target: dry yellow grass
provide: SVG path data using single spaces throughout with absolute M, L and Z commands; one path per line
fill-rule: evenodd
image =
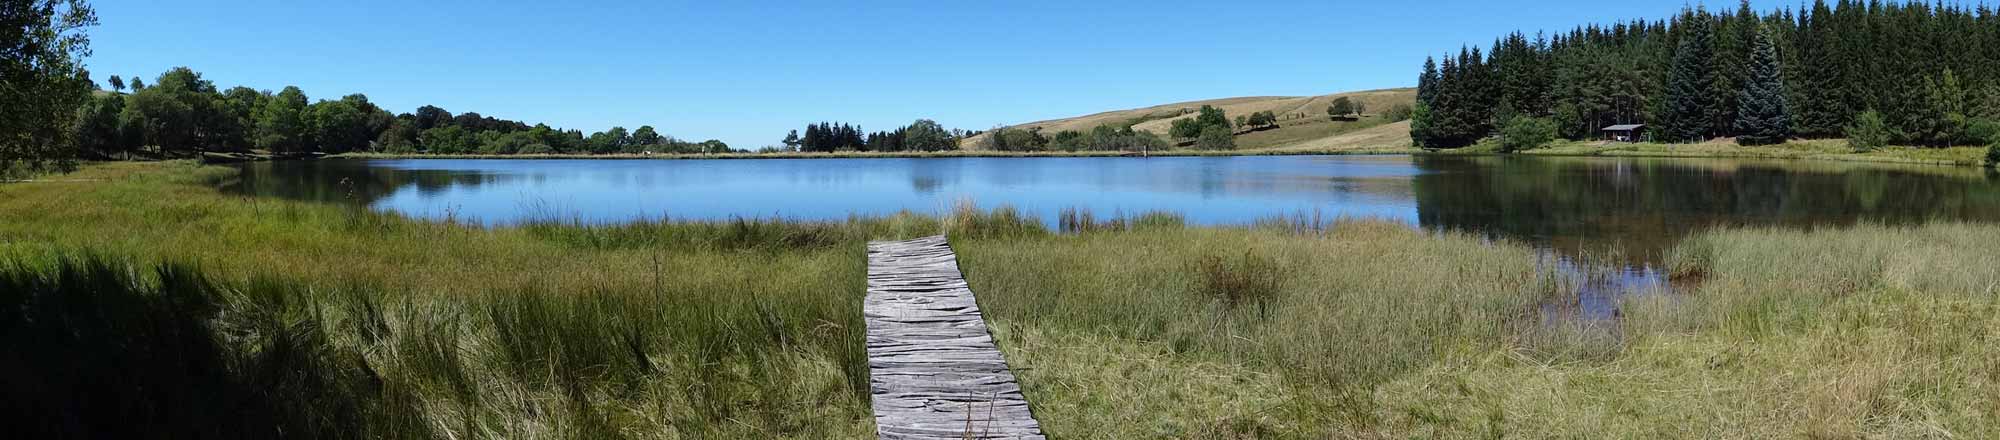
M 1047 135 L 1066 130 L 1085 132 L 1100 125 L 1129 123 L 1135 121 L 1142 121 L 1132 127 L 1136 130 L 1148 131 L 1165 137 L 1173 119 L 1193 117 L 1193 111 L 1204 105 L 1211 105 L 1222 109 L 1231 117 L 1269 110 L 1278 115 L 1282 126 L 1302 114 L 1307 118 L 1326 119 L 1325 110 L 1335 98 L 1346 97 L 1364 105 L 1371 113 L 1383 111 L 1398 103 L 1414 103 L 1415 88 L 1399 88 L 1349 92 L 1315 96 L 1271 96 L 1239 97 L 1172 103 L 1140 108 L 1109 111 L 1074 117 L 1031 122 L 1009 126 L 1018 129 L 1039 129 Z M 983 134 L 966 139 L 962 144 L 966 146 L 977 145 L 987 135 Z

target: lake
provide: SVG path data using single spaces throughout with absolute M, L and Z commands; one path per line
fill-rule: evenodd
M 1973 168 L 1773 160 L 1463 156 L 1342 156 L 673 160 L 330 160 L 245 163 L 240 180 L 226 189 L 237 193 L 360 205 L 419 218 L 450 219 L 490 225 L 552 219 L 588 223 L 611 223 L 645 219 L 726 219 L 732 217 L 835 219 L 900 212 L 939 213 L 966 199 L 984 207 L 1015 206 L 1052 224 L 1062 208 L 1086 208 L 1101 217 L 1159 210 L 1179 213 L 1198 224 L 1247 224 L 1261 219 L 1294 214 L 1386 218 L 1433 230 L 1460 231 L 1522 241 L 1570 255 L 1616 249 L 1624 260 L 1642 266 L 1691 231 L 1718 225 L 1774 225 L 1800 228 L 1861 222 L 1905 223 L 1935 220 L 2000 221 L 2000 180 Z

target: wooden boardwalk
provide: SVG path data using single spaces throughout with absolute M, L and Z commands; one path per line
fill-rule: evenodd
M 868 290 L 864 304 L 873 409 L 880 439 L 1044 438 L 1015 379 L 989 333 L 973 295 L 957 266 L 957 259 L 942 235 L 898 242 L 873 242 L 868 245 Z

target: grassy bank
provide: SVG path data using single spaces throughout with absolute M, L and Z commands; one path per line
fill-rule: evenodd
M 335 206 L 222 195 L 211 187 L 234 171 L 178 162 L 94 164 L 62 181 L 0 184 L 0 335 L 13 350 L 0 359 L 8 410 L 29 435 L 268 437 L 276 430 L 307 437 L 864 438 L 872 435 L 859 308 L 864 282 L 863 240 L 951 232 L 969 280 L 1047 431 L 1062 438 L 1713 437 L 1991 437 L 2000 434 L 2000 265 L 2000 226 L 1949 224 L 1800 231 L 1745 229 L 1704 232 L 1675 249 L 1669 266 L 1692 292 L 1633 300 L 1612 323 L 1548 322 L 1542 307 L 1569 302 L 1570 281 L 1540 269 L 1528 246 L 1369 221 L 1276 220 L 1245 228 L 1189 228 L 1171 214 L 1100 220 L 1075 211 L 1047 228 L 1008 210 L 968 210 L 941 218 L 910 215 L 831 222 L 756 221 L 647 223 L 605 227 L 542 223 L 495 229 L 419 221 Z
M 1963 166 L 1984 166 L 1986 149 L 1981 147 L 1926 148 L 1916 147 L 1886 147 L 1875 151 L 1859 152 L 1848 146 L 1845 140 L 1825 140 L 1795 141 L 1770 146 L 1741 146 L 1727 140 L 1692 144 L 1622 143 L 1560 141 L 1540 148 L 1524 151 L 1519 154 L 1555 156 L 1696 157 L 1799 159 Z

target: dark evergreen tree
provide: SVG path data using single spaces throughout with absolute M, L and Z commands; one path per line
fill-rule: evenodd
M 1708 12 L 1698 9 L 1684 16 L 1682 26 L 1687 29 L 1679 38 L 1670 69 L 1666 92 L 1662 132 L 1668 140 L 1678 142 L 1700 142 L 1710 137 L 1717 109 L 1713 93 L 1713 69 Z
M 1734 128 L 1738 135 L 1738 142 L 1745 145 L 1765 145 L 1783 142 L 1790 136 L 1791 120 L 1777 53 L 1768 30 L 1760 30 L 1753 38 L 1750 62 L 1743 88 L 1737 99 L 1739 107 L 1735 114 Z

